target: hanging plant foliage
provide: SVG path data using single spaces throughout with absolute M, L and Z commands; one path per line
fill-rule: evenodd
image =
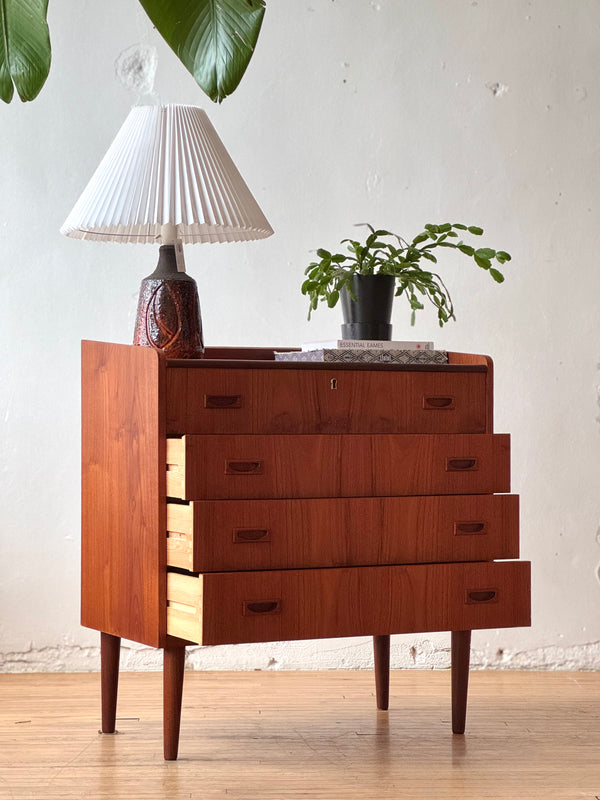
M 141 4 L 157 29 L 206 94 L 215 102 L 220 102 L 237 88 L 253 54 L 265 12 L 265 0 L 181 0 L 140 0 Z
M 6 103 L 10 103 L 16 89 L 22 101 L 31 101 L 38 95 L 48 76 L 51 59 L 51 49 L 47 19 L 47 10 L 48 0 L 0 0 L 0 96 Z
M 220 102 L 237 88 L 253 55 L 265 12 L 265 0 L 139 0 L 155 27 L 204 91 L 215 102 Z M 22 101 L 34 100 L 44 84 L 50 68 L 51 48 L 48 26 L 46 21 L 48 0 L 0 0 L 0 97 L 7 103 L 12 102 L 15 86 Z

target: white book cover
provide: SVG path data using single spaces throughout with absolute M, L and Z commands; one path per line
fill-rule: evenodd
M 354 340 L 338 339 L 336 340 L 304 343 L 302 346 L 302 351 L 307 352 L 318 350 L 327 349 L 386 350 L 434 350 L 434 342 L 418 341 L 378 340 Z

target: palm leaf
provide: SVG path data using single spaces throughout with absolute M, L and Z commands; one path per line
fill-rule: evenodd
M 13 97 L 15 86 L 22 101 L 30 101 L 36 97 L 44 84 L 49 73 L 51 58 L 51 50 L 48 27 L 46 19 L 48 0 L 0 0 L 0 96 L 6 103 L 10 103 Z
M 260 30 L 265 11 L 265 0 L 139 0 L 159 32 L 207 95 L 215 102 L 220 102 L 236 89 L 250 61 Z

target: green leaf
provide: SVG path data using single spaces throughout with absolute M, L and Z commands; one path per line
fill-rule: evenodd
M 335 279 L 340 278 L 349 274 L 347 268 L 343 267 L 344 268 L 339 268 L 333 271 L 330 278 Z
M 504 281 L 504 277 L 502 273 L 497 270 L 493 268 L 490 268 L 490 274 L 494 280 L 498 283 L 502 283 Z
M 457 223 L 455 223 L 451 225 L 453 228 L 461 230 L 467 230 L 467 226 L 463 224 Z
M 236 89 L 251 59 L 261 27 L 265 11 L 265 0 L 139 0 L 142 6 L 159 32 L 207 95 L 215 102 L 220 102 Z M 16 4 L 22 0 L 10 0 Z
M 15 86 L 22 101 L 31 101 L 38 95 L 48 76 L 51 60 L 51 49 L 48 26 L 46 20 L 48 0 L 0 0 L 0 96 L 4 102 L 10 103 L 13 97 Z
M 481 257 L 476 254 L 475 253 L 474 258 L 475 262 L 482 268 L 488 270 L 490 269 L 491 265 L 490 261 L 488 259 Z
M 337 303 L 339 298 L 339 292 L 335 290 L 334 289 L 327 297 L 327 304 L 329 308 L 333 308 Z
M 475 226 L 469 226 L 467 229 L 471 234 L 476 235 L 482 235 L 484 231 L 483 230 L 482 228 Z
M 431 253 L 427 251 L 423 251 L 422 254 L 423 258 L 424 258 L 435 263 L 437 263 L 437 258 Z
M 416 245 L 420 243 L 429 239 L 429 234 L 424 232 L 415 237 L 412 242 L 412 245 Z
M 317 250 L 317 256 L 322 259 L 327 259 L 331 260 L 332 256 L 330 252 L 324 249 L 321 248 Z
M 481 258 L 486 259 L 490 259 L 496 257 L 496 251 L 492 249 L 488 248 L 481 248 L 475 251 L 475 255 Z
M 510 254 L 504 251 L 497 251 L 496 256 L 497 260 L 501 263 L 504 263 L 511 260 L 511 258 Z
M 460 251 L 469 256 L 473 256 L 475 252 L 474 248 L 468 245 L 462 244 L 458 244 L 457 247 Z
M 438 232 L 442 233 L 446 233 L 451 231 L 452 226 L 450 223 L 446 223 L 438 226 Z

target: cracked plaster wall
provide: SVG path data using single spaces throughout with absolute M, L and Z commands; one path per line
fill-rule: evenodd
M 373 669 L 372 643 L 370 638 L 356 638 L 313 642 L 280 642 L 259 644 L 211 647 L 189 647 L 186 653 L 186 670 L 286 670 Z M 521 651 L 490 647 L 490 643 L 481 641 L 481 634 L 474 632 L 470 665 L 474 669 L 597 670 L 600 657 L 600 641 L 566 648 L 554 645 Z M 100 657 L 99 648 L 94 646 L 66 645 L 36 648 L 31 643 L 26 650 L 19 652 L 6 652 L 2 654 L 3 672 L 44 672 L 97 671 Z M 395 635 L 392 641 L 390 659 L 391 669 L 450 669 L 450 645 L 449 641 Z M 120 668 L 124 671 L 139 671 L 158 670 L 162 668 L 162 656 L 160 652 L 131 642 L 124 642 L 121 649 Z
M 299 286 L 312 249 L 334 246 L 363 220 L 412 236 L 426 221 L 463 221 L 486 228 L 486 242 L 514 254 L 501 288 L 469 266 L 448 256 L 441 267 L 455 302 L 458 321 L 440 331 L 432 314 L 422 313 L 411 331 L 406 311 L 397 304 L 393 319 L 396 338 L 432 339 L 443 348 L 492 354 L 495 364 L 496 431 L 512 433 L 512 486 L 521 496 L 522 556 L 533 561 L 533 628 L 473 633 L 473 663 L 480 668 L 597 669 L 600 661 L 600 343 L 598 317 L 600 279 L 593 239 L 599 226 L 600 96 L 597 79 L 600 7 L 595 0 L 420 0 L 377 0 L 320 0 L 288 6 L 271 0 L 255 56 L 238 91 L 218 108 L 207 100 L 134 4 L 53 1 L 49 15 L 54 51 L 50 79 L 36 102 L 1 108 L 0 135 L 5 155 L 0 196 L 0 355 L 1 489 L 0 534 L 0 669 L 5 671 L 98 669 L 97 633 L 79 628 L 79 340 L 85 338 L 130 342 L 140 279 L 154 268 L 153 248 L 77 242 L 60 237 L 57 231 L 134 102 L 186 102 L 205 108 L 277 233 L 263 242 L 187 249 L 188 270 L 199 282 L 207 344 L 288 345 L 335 336 L 340 314 L 319 309 L 309 325 Z M 368 668 L 372 657 L 368 639 L 339 640 L 189 649 L 188 665 L 196 669 Z M 391 663 L 404 668 L 448 667 L 448 635 L 394 636 Z M 158 655 L 146 648 L 124 642 L 123 668 L 158 668 Z

